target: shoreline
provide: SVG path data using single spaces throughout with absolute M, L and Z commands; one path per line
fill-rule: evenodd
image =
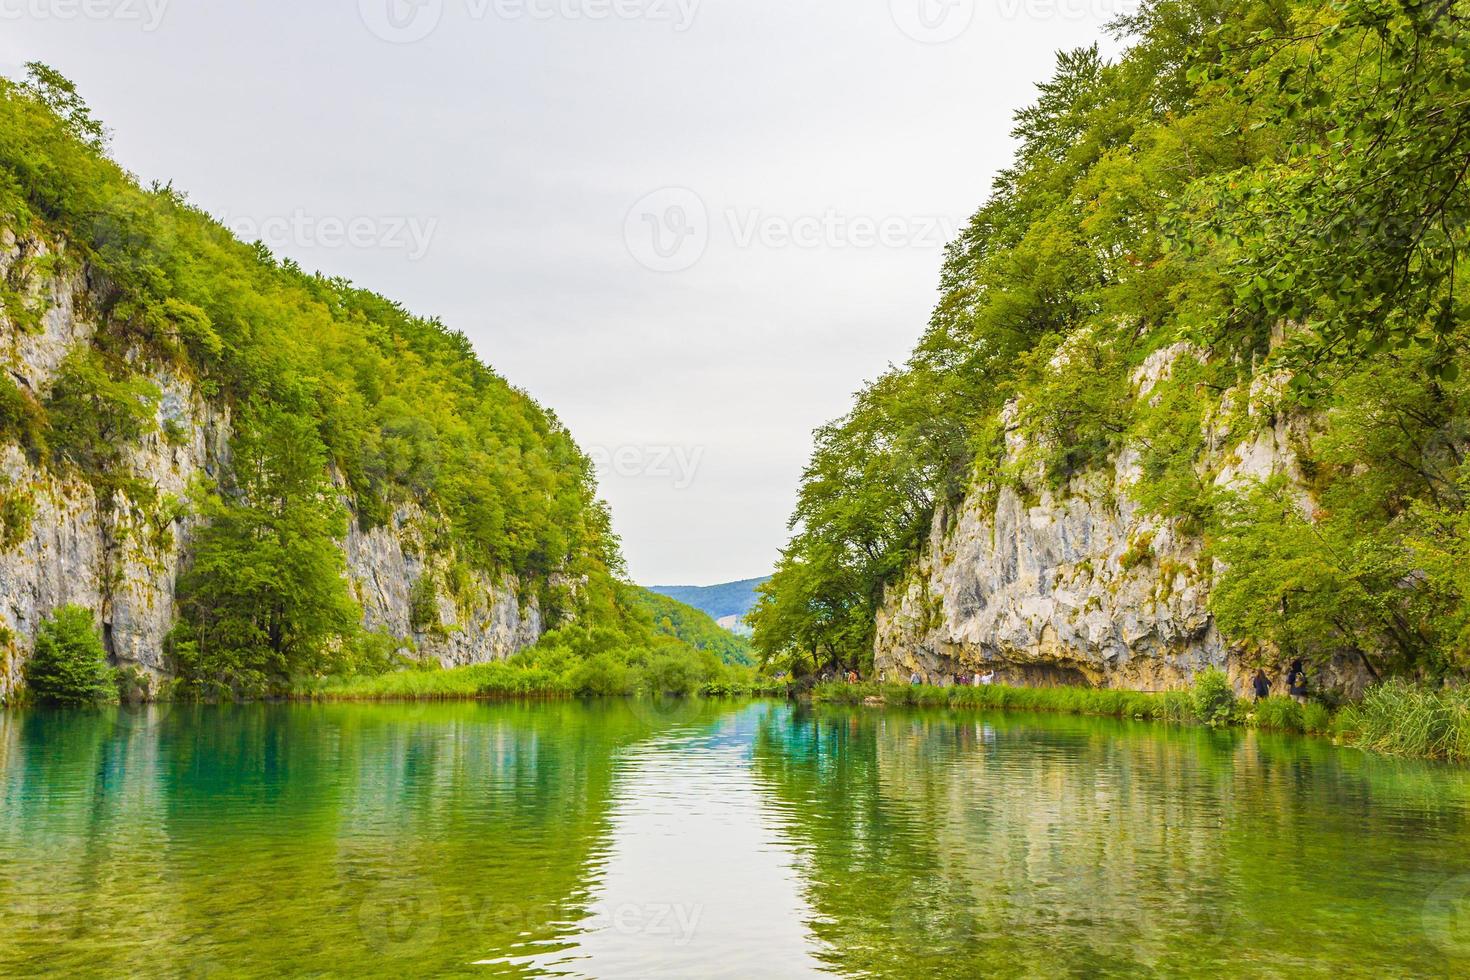
M 809 694 L 814 704 L 1014 711 L 1121 718 L 1221 728 L 1246 728 L 1285 734 L 1325 736 L 1340 746 L 1386 755 L 1470 765 L 1470 690 L 1434 690 L 1393 680 L 1370 689 L 1361 701 L 1345 704 L 1334 710 L 1317 701 L 1302 705 L 1279 694 L 1257 701 L 1237 698 L 1227 689 L 1202 690 L 1198 680 L 1194 689 L 1156 693 L 1114 689 L 1073 687 L 1025 688 L 996 685 L 973 687 L 831 682 L 815 685 Z
M 266 697 L 215 701 L 181 698 L 112 702 L 113 706 L 133 708 L 154 704 L 198 703 L 211 704 L 397 704 L 471 702 L 483 703 L 676 700 L 783 700 L 822 706 L 1021 712 L 1116 718 L 1208 727 L 1252 729 L 1282 734 L 1326 737 L 1336 745 L 1388 756 L 1470 765 L 1470 689 L 1429 689 L 1394 680 L 1370 689 L 1362 700 L 1331 709 L 1315 701 L 1303 706 L 1281 695 L 1254 701 L 1237 698 L 1227 688 L 1207 687 L 1161 692 L 1072 687 L 1030 688 L 995 685 L 975 687 L 829 682 L 798 691 L 790 683 L 706 684 L 686 692 L 606 694 L 578 691 L 543 677 L 540 683 L 484 683 L 444 683 L 446 672 L 404 673 L 352 679 L 330 678 L 299 682 L 289 691 Z M 0 708 L 34 708 L 42 705 L 13 700 Z M 456 679 L 469 680 L 467 670 Z

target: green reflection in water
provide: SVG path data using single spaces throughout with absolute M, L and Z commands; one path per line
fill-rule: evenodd
M 1470 830 L 1466 818 L 1470 774 L 1462 770 L 1370 757 L 1319 741 L 1074 717 L 818 709 L 769 718 L 756 743 L 757 770 L 763 783 L 789 804 L 822 957 L 839 974 L 888 976 L 1061 975 L 1445 975 L 1470 967 Z
M 0 713 L 0 974 L 209 975 L 520 974 L 738 976 L 827 972 L 855 976 L 1094 975 L 1448 975 L 1470 968 L 1470 772 L 1368 756 L 1319 741 L 1068 717 L 797 708 L 775 704 L 571 705 L 273 705 Z

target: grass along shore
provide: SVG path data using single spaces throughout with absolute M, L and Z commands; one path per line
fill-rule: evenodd
M 1470 763 L 1470 689 L 1431 689 L 1395 680 L 1369 688 L 1362 700 L 1333 711 L 1321 703 L 1298 704 L 1290 698 L 1277 696 L 1257 701 L 1236 698 L 1223 674 L 1213 671 L 1201 675 L 1192 689 L 1159 693 L 1073 687 L 1020 688 L 998 685 L 975 687 L 942 687 L 871 683 L 847 684 L 839 682 L 820 684 L 811 691 L 816 703 L 855 704 L 878 698 L 886 705 L 1050 712 L 1254 728 L 1288 733 L 1328 735 L 1345 744 L 1381 753 Z
M 1341 743 L 1380 753 L 1470 763 L 1470 689 L 1430 689 L 1395 680 L 1370 688 L 1362 700 L 1333 711 L 1321 703 L 1298 704 L 1290 698 L 1277 696 L 1257 701 L 1236 698 L 1224 674 L 1213 671 L 1200 675 L 1192 689 L 1153 693 L 1117 689 L 916 686 L 870 682 L 819 684 L 810 691 L 814 703 L 857 705 L 874 698 L 887 705 L 960 709 L 1053 712 L 1331 736 Z M 547 700 L 586 697 L 787 697 L 791 687 L 745 668 L 727 668 L 714 676 L 692 676 L 657 663 L 636 666 L 598 656 L 567 669 L 508 661 L 449 669 L 403 671 L 373 676 L 316 679 L 297 683 L 290 694 L 297 699 L 326 701 Z
M 294 683 L 289 696 L 299 700 L 358 701 L 509 700 L 550 700 L 589 697 L 684 696 L 732 697 L 787 696 L 788 686 L 762 677 L 751 670 L 731 666 L 715 672 L 696 673 L 678 669 L 676 664 L 654 662 L 646 665 L 634 665 L 610 658 L 597 657 L 566 669 L 504 661 L 446 669 L 406 670 L 383 674 L 304 679 Z

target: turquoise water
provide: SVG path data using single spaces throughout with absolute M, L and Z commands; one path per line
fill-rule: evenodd
M 645 977 L 1086 975 L 1437 976 L 1470 973 L 1470 772 L 1378 758 L 1313 740 L 1069 717 L 801 708 L 779 703 L 617 704 L 189 707 L 0 714 L 0 973 L 7 975 L 317 976 L 412 975 Z

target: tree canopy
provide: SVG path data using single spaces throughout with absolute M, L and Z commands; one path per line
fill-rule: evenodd
M 333 543 L 345 533 L 349 513 L 365 531 L 389 522 L 404 504 L 428 516 L 430 552 L 496 578 L 514 576 L 553 625 L 581 612 L 594 618 L 616 608 L 612 593 L 622 560 L 588 460 L 558 419 L 480 361 L 464 335 L 345 281 L 309 273 L 258 244 L 243 243 L 168 184 L 145 188 L 107 156 L 105 131 L 67 80 L 43 65 L 30 65 L 27 81 L 0 80 L 0 226 L 23 244 L 0 293 L 6 316 L 17 329 L 35 329 L 42 311 L 17 286 L 30 273 L 86 269 L 97 334 L 71 352 L 50 389 L 39 396 L 0 379 L 0 435 L 23 446 L 38 465 L 82 474 L 109 505 L 115 488 L 125 488 L 133 505 L 160 506 L 147 475 L 128 471 L 125 448 L 158 429 L 158 390 L 149 377 L 182 377 L 233 420 L 233 462 L 191 501 L 209 521 L 182 589 L 187 631 L 175 643 L 184 673 L 225 686 L 253 683 L 316 664 L 353 643 L 354 610 Z
M 1060 53 L 1054 75 L 1015 119 L 1016 157 L 946 255 L 938 304 L 910 359 L 861 390 L 849 415 L 817 431 L 781 563 L 752 618 L 762 656 L 812 665 L 871 663 L 875 616 L 885 593 L 911 571 L 940 508 L 1012 486 L 1027 494 L 1058 487 L 1112 460 L 1124 445 L 1141 450 L 1143 475 L 1130 492 L 1149 510 L 1202 537 L 1225 569 L 1212 601 L 1227 638 L 1252 650 L 1358 651 L 1376 670 L 1438 671 L 1470 665 L 1465 622 L 1463 471 L 1467 394 L 1460 380 L 1467 329 L 1465 245 L 1470 214 L 1470 6 L 1463 0 L 1150 0 L 1112 27 L 1129 45 L 1114 63 L 1092 48 Z M 1268 486 L 1222 495 L 1213 484 L 1206 423 L 1240 438 L 1283 413 L 1308 420 L 1297 453 L 1312 480 L 1305 503 Z M 1131 378 L 1149 355 L 1183 341 L 1194 351 L 1147 400 L 1134 397 Z M 1261 380 L 1290 379 L 1283 391 Z

